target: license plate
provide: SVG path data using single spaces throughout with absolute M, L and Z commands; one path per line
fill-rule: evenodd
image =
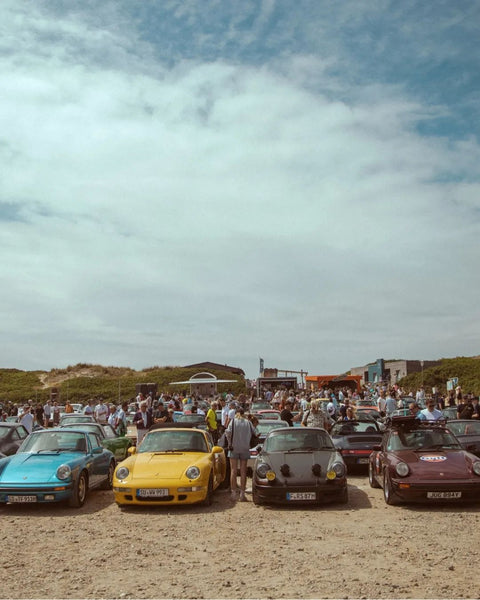
M 169 495 L 169 490 L 167 489 L 139 489 L 137 492 L 137 496 L 144 497 L 164 497 Z
M 315 500 L 316 498 L 316 493 L 314 492 L 298 492 L 296 493 L 287 493 L 287 500 Z
M 37 502 L 37 497 L 35 496 L 8 496 L 8 502 L 15 503 L 33 503 Z
M 452 499 L 461 498 L 462 494 L 462 492 L 427 492 L 427 498 L 436 499 Z
M 369 462 L 369 458 L 367 457 L 361 457 L 363 458 L 358 458 L 357 461 L 358 464 L 368 464 Z

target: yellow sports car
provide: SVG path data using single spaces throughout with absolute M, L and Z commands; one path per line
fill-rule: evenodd
M 129 449 L 131 455 L 117 466 L 114 477 L 113 486 L 116 503 L 121 507 L 131 505 L 148 505 L 189 504 L 203 502 L 207 505 L 211 504 L 213 492 L 225 478 L 226 470 L 226 459 L 223 449 L 219 446 L 214 446 L 208 433 L 200 429 L 167 427 L 148 431 L 138 449 Z

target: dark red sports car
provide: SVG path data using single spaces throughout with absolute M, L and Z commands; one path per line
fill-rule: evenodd
M 426 502 L 457 500 L 480 500 L 480 458 L 464 450 L 457 439 L 447 428 L 444 422 L 421 421 L 412 417 L 393 417 L 389 428 L 385 433 L 380 448 L 373 450 L 369 460 L 369 485 L 374 488 L 383 487 L 386 504 L 395 504 L 403 501 Z

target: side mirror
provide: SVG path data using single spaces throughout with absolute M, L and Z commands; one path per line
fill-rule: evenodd
M 218 454 L 223 452 L 225 450 L 220 446 L 213 446 L 212 451 L 213 454 Z
M 136 452 L 136 446 L 132 446 L 128 448 L 128 454 L 131 455 L 135 454 Z
M 97 448 L 93 448 L 92 453 L 98 455 L 103 453 L 104 449 L 103 447 L 95 447 Z

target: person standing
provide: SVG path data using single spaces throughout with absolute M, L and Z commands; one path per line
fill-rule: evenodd
M 386 397 L 385 402 L 385 409 L 386 415 L 387 417 L 391 417 L 397 408 L 397 404 L 395 399 L 392 395 L 390 391 L 389 391 Z
M 280 416 L 281 420 L 285 421 L 288 423 L 289 427 L 293 427 L 293 415 L 291 411 L 292 407 L 292 402 L 288 399 L 285 404 L 285 408 L 281 411 Z
M 330 419 L 320 406 L 320 399 L 313 399 L 310 403 L 310 408 L 305 412 L 302 420 L 301 425 L 307 427 L 319 427 L 323 428 L 328 431 L 330 430 Z
M 43 409 L 44 427 L 47 428 L 51 425 L 50 424 L 52 416 L 52 411 L 51 400 L 47 400 L 46 404 L 45 404 Z
M 53 407 L 52 410 L 52 416 L 53 426 L 56 427 L 59 425 L 60 421 L 61 411 L 57 401 L 54 401 Z
M 91 399 L 89 399 L 84 409 L 83 414 L 89 416 L 94 417 L 94 413 L 93 400 Z
M 231 476 L 230 480 L 231 486 L 231 498 L 235 501 L 237 497 L 237 469 L 240 468 L 240 493 L 239 500 L 243 502 L 247 500 L 245 493 L 246 488 L 247 470 L 247 462 L 250 457 L 250 439 L 256 434 L 253 424 L 246 418 L 244 409 L 240 407 L 237 411 L 234 417 L 230 422 L 225 433 L 230 449 L 228 453 L 231 469 Z
M 95 418 L 97 422 L 103 425 L 103 424 L 107 424 L 108 413 L 109 413 L 107 406 L 104 403 L 103 398 L 100 397 L 94 411 Z
M 34 418 L 29 405 L 25 405 L 23 414 L 22 415 L 20 419 L 20 424 L 22 424 L 28 432 L 30 434 L 33 430 Z
M 210 406 L 205 418 L 208 430 L 212 437 L 215 446 L 217 445 L 219 436 L 218 431 L 218 425 L 216 416 L 217 404 L 214 400 Z
M 117 435 L 121 436 L 125 436 L 127 432 L 127 420 L 126 415 L 128 408 L 128 401 L 123 401 L 120 408 L 116 414 L 116 418 L 114 426 L 115 432 L 116 430 Z
M 145 400 L 140 403 L 140 410 L 136 412 L 133 418 L 133 423 L 137 428 L 137 447 L 139 446 L 145 435 L 153 424 L 153 417 L 151 409 L 148 409 L 147 403 Z
M 432 398 L 428 398 L 426 402 L 427 408 L 421 411 L 422 415 L 424 415 L 425 419 L 431 421 L 435 421 L 443 418 L 443 413 L 439 410 L 435 408 L 435 400 Z

